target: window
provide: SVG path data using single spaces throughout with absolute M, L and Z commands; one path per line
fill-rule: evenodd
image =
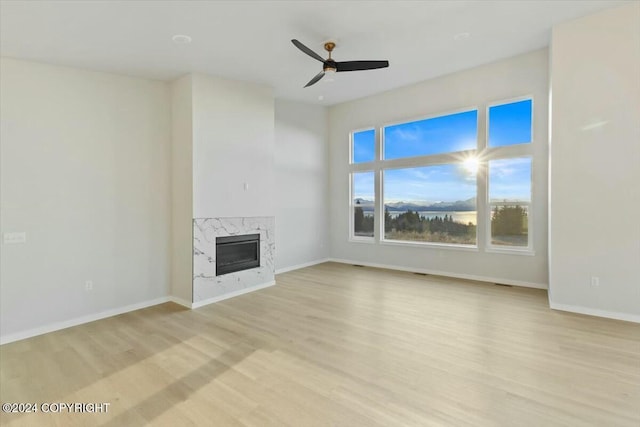
M 462 151 L 476 149 L 477 145 L 477 110 L 463 112 L 436 117 L 423 120 L 384 127 L 384 159 L 388 160 L 409 157 L 421 156 Z
M 352 135 L 351 163 L 360 163 L 373 161 L 375 157 L 375 129 L 365 130 L 366 131 L 354 132 Z
M 391 240 L 476 245 L 476 171 L 468 168 L 462 163 L 400 169 L 384 170 L 384 239 Z
M 384 158 L 382 162 L 383 214 L 384 221 L 383 240 L 397 241 L 465 245 L 477 245 L 476 226 L 477 222 L 476 203 L 477 184 L 476 177 L 478 165 L 476 153 L 478 143 L 477 130 L 478 113 L 476 109 L 410 122 L 390 125 L 383 128 L 384 148 Z
M 488 248 L 503 249 L 530 250 L 532 246 L 529 235 L 531 222 L 532 176 L 532 163 L 530 142 L 532 142 L 532 114 L 533 102 L 530 98 L 513 102 L 496 104 L 488 108 L 488 173 L 488 244 Z M 509 149 L 510 156 L 491 159 L 500 149 Z
M 497 147 L 516 144 L 530 143 L 532 139 L 532 100 L 529 99 L 506 104 L 496 105 L 489 108 L 488 143 L 488 147 Z
M 533 100 L 528 97 L 486 105 L 486 139 L 478 133 L 478 110 L 471 108 L 423 119 L 381 126 L 379 133 L 374 129 L 353 132 L 351 136 L 350 172 L 351 176 L 350 230 L 352 239 L 397 244 L 448 245 L 453 247 L 500 252 L 531 252 L 533 141 Z M 478 240 L 478 225 L 485 238 Z
M 370 239 L 374 238 L 374 215 L 375 207 L 374 172 L 359 172 L 352 174 L 352 201 L 351 208 L 352 212 L 351 216 L 352 220 L 352 237 Z
M 531 197 L 531 158 L 509 158 L 489 161 L 489 187 L 490 229 L 491 245 L 529 247 L 528 237 Z

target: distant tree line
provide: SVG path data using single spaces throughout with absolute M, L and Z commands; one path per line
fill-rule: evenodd
M 465 235 L 475 233 L 475 226 L 471 223 L 465 224 L 461 222 L 455 221 L 451 215 L 445 214 L 443 217 L 439 216 L 428 218 L 422 216 L 416 211 L 408 210 L 407 212 L 397 215 L 395 218 L 385 209 L 385 232 L 396 231 L 405 231 L 421 233 L 437 233 L 455 236 Z
M 454 220 L 451 215 L 446 214 L 442 217 L 438 216 L 426 218 L 415 211 L 409 210 L 394 217 L 385 208 L 384 219 L 385 232 L 397 231 L 401 232 L 434 233 L 456 236 L 475 234 L 476 226 L 470 222 L 466 224 Z M 522 206 L 515 206 L 496 206 L 492 213 L 491 222 L 492 235 L 496 236 L 503 235 L 527 235 L 527 211 Z M 361 207 L 356 207 L 354 211 L 354 230 L 357 235 L 373 235 L 374 227 L 374 216 L 366 215 Z

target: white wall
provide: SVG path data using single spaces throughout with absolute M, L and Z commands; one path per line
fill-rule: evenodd
M 193 208 L 193 151 L 192 147 L 193 131 L 192 88 L 192 78 L 190 74 L 171 82 L 171 232 L 171 295 L 187 305 L 193 301 L 192 271 L 193 263 L 193 241 L 192 230 Z
M 273 167 L 274 145 L 274 102 L 272 89 L 267 86 L 197 74 L 192 75 L 193 110 L 193 214 L 195 218 L 274 216 L 274 176 Z
M 297 266 L 324 260 L 329 257 L 328 196 L 328 113 L 325 107 L 282 100 L 275 100 L 275 150 L 276 238 L 276 270 L 284 270 Z
M 194 219 L 264 217 L 264 226 L 271 230 L 275 213 L 274 190 L 274 102 L 272 89 L 264 85 L 230 80 L 202 74 L 190 74 L 172 83 L 172 249 L 172 296 L 176 302 L 189 306 L 193 303 L 201 304 L 243 291 L 254 285 L 262 286 L 273 281 L 274 268 L 273 257 L 266 256 L 273 253 L 273 232 L 260 244 L 269 245 L 270 251 L 261 250 L 261 270 L 221 277 L 215 277 L 215 246 L 206 245 L 194 232 Z M 194 247 L 201 255 L 194 258 Z M 194 246 L 196 239 L 202 246 Z M 206 248 L 211 252 L 202 252 Z
M 170 228 L 169 153 L 170 117 L 168 88 L 165 83 L 2 58 L 0 68 L 0 149 L 1 233 L 23 231 L 27 233 L 26 244 L 0 245 L 0 334 L 4 340 L 11 335 L 167 296 L 169 286 L 169 238 Z M 93 280 L 93 292 L 85 292 L 85 280 Z
M 383 265 L 412 270 L 416 270 L 530 286 L 546 287 L 548 280 L 547 255 L 547 193 L 548 51 L 544 49 L 359 100 L 338 105 L 330 109 L 330 202 L 331 256 L 338 259 L 355 261 L 359 263 Z M 423 117 L 479 105 L 479 134 L 484 135 L 485 107 L 487 103 L 531 94 L 534 99 L 533 159 L 534 165 L 532 211 L 534 256 L 498 254 L 485 252 L 483 239 L 479 239 L 480 250 L 475 251 L 429 247 L 417 247 L 349 242 L 349 133 L 354 130 Z
M 550 222 L 550 301 L 552 307 L 574 311 L 640 321 L 640 223 L 637 215 L 640 207 L 640 3 L 605 11 L 556 26 L 553 31 L 551 62 L 552 110 Z M 591 276 L 599 277 L 599 287 L 591 287 Z

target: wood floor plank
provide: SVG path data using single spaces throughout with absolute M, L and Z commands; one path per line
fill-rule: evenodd
M 144 425 L 296 426 L 516 426 L 640 426 L 640 325 L 549 310 L 546 291 L 331 263 L 327 263 L 279 275 L 275 286 L 191 311 L 169 303 L 5 345 L 0 348 L 0 395 L 2 402 L 110 402 L 109 413 L 79 414 L 65 413 L 1 414 L 0 424 L 10 426 L 131 426 Z

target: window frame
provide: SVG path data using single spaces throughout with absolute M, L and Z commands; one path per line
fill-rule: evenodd
M 534 149 L 536 142 L 535 126 L 536 120 L 536 102 L 533 92 L 518 96 L 493 100 L 478 104 L 411 118 L 391 121 L 352 130 L 349 135 L 348 171 L 349 179 L 349 201 L 348 205 L 349 223 L 349 242 L 412 247 L 517 255 L 535 255 L 534 244 L 534 208 L 537 203 L 534 179 L 535 162 Z M 384 222 L 384 173 L 387 170 L 433 166 L 448 164 L 458 164 L 467 156 L 476 156 L 479 160 L 479 167 L 476 176 L 476 244 L 472 245 L 449 243 L 410 241 L 385 239 Z M 492 245 L 491 226 L 492 206 L 490 202 L 489 173 L 489 162 L 494 160 L 525 157 L 531 159 L 530 201 L 528 205 L 528 246 Z M 385 128 L 392 126 L 422 121 L 476 110 L 476 148 L 467 150 L 390 159 L 384 159 Z M 526 100 L 531 100 L 531 138 L 530 142 L 493 147 L 489 147 L 489 132 L 490 108 Z M 373 172 L 374 180 L 374 237 L 354 236 L 354 192 L 353 173 Z M 353 163 L 353 137 L 355 133 L 374 130 L 374 160 L 367 162 Z
M 349 195 L 349 242 L 363 243 L 376 244 L 376 217 L 377 219 L 376 210 L 378 209 L 377 204 L 377 200 L 375 190 L 376 171 L 372 169 L 365 169 L 363 170 L 351 170 L 349 173 L 349 188 L 350 186 Z M 374 224 L 373 231 L 374 235 L 370 237 L 366 236 L 357 236 L 355 233 L 355 220 L 354 216 L 355 210 L 354 198 L 355 194 L 354 181 L 354 174 L 358 173 L 372 173 L 374 181 Z M 356 165 L 361 165 L 366 163 L 357 163 Z M 373 162 L 366 162 L 371 163 Z
M 448 161 L 444 158 L 439 158 L 437 163 L 422 164 L 411 166 L 407 166 L 381 167 L 380 172 L 380 202 L 376 204 L 379 205 L 381 210 L 381 220 L 379 221 L 378 228 L 380 237 L 379 240 L 381 244 L 420 246 L 429 246 L 443 248 L 442 247 L 472 250 L 476 252 L 479 248 L 478 244 L 479 240 L 478 231 L 478 216 L 479 212 L 478 205 L 478 190 L 479 170 L 476 174 L 476 191 L 475 195 L 476 201 L 476 244 L 449 243 L 388 239 L 385 236 L 384 221 L 384 203 L 385 199 L 384 188 L 384 175 L 386 171 L 391 170 L 405 169 L 447 165 L 456 165 L 460 163 L 460 159 L 455 159 L 458 161 Z M 454 152 L 452 153 L 457 157 L 463 152 Z M 464 153 L 476 152 L 476 150 L 466 150 Z M 453 154 L 446 154 L 450 157 Z M 434 156 L 442 156 L 440 155 L 431 155 Z M 411 157 L 413 160 L 415 157 Z
M 476 105 L 447 111 L 414 118 L 404 119 L 399 121 L 387 122 L 380 125 L 377 130 L 380 136 L 380 149 L 376 160 L 383 162 L 393 162 L 403 160 L 446 155 L 452 155 L 469 151 L 478 151 L 479 149 L 480 111 L 481 113 L 480 107 Z M 414 156 L 391 159 L 385 159 L 385 134 L 384 129 L 388 127 L 428 120 L 463 113 L 470 112 L 472 111 L 476 111 L 476 146 L 475 150 L 467 150 Z
M 487 103 L 485 113 L 486 120 L 485 137 L 485 147 L 490 150 L 496 150 L 501 148 L 521 146 L 532 146 L 535 140 L 535 133 L 534 135 L 535 128 L 534 124 L 535 114 L 535 101 L 532 93 L 529 95 L 524 95 L 511 98 L 496 100 Z M 490 115 L 490 109 L 493 107 L 515 103 L 528 100 L 531 100 L 531 127 L 530 131 L 531 137 L 529 142 L 525 143 L 516 143 L 494 147 L 490 147 L 489 143 Z
M 479 216 L 478 201 L 478 185 L 480 178 L 480 171 L 476 175 L 476 244 L 472 245 L 449 243 L 412 241 L 389 239 L 385 238 L 383 215 L 384 211 L 384 174 L 385 170 L 433 166 L 459 163 L 461 158 L 471 155 L 479 156 L 481 151 L 481 107 L 477 104 L 468 106 L 397 121 L 385 122 L 378 127 L 380 142 L 380 147 L 378 155 L 377 168 L 380 174 L 379 178 L 380 182 L 379 200 L 376 200 L 376 206 L 380 212 L 380 219 L 376 228 L 379 236 L 378 240 L 380 244 L 386 245 L 434 248 L 444 248 L 471 251 L 479 251 L 479 245 L 478 220 Z M 473 149 L 390 159 L 384 159 L 385 135 L 384 129 L 387 127 L 416 122 L 463 113 L 476 111 L 476 147 Z
M 360 129 L 352 130 L 349 135 L 349 153 L 348 164 L 352 166 L 355 165 L 361 165 L 375 162 L 378 158 L 377 159 L 376 140 L 377 129 L 373 126 L 370 127 L 366 127 Z M 373 160 L 365 162 L 354 162 L 354 135 L 362 132 L 366 132 L 369 131 L 374 131 L 374 153 Z
M 490 253 L 516 254 L 534 256 L 535 252 L 533 243 L 534 229 L 534 208 L 535 195 L 534 182 L 534 172 L 535 168 L 534 155 L 535 131 L 535 101 L 533 93 L 519 96 L 495 100 L 487 103 L 485 111 L 485 155 L 483 159 L 485 175 L 485 187 L 486 191 L 485 208 L 485 234 L 484 251 Z M 491 226 L 492 207 L 490 202 L 489 161 L 494 160 L 513 159 L 526 157 L 531 159 L 531 173 L 530 182 L 531 192 L 527 216 L 528 222 L 528 233 L 527 246 L 496 245 L 492 243 Z M 490 108 L 497 106 L 520 102 L 520 101 L 531 100 L 531 140 L 527 143 L 519 143 L 494 147 L 489 147 Z
M 499 157 L 492 158 L 486 161 L 486 214 L 487 218 L 485 226 L 486 239 L 485 248 L 485 252 L 531 255 L 535 255 L 533 247 L 533 208 L 533 181 L 534 161 L 533 154 L 526 155 Z M 490 169 L 489 162 L 495 160 L 516 159 L 519 158 L 527 158 L 531 160 L 530 193 L 530 202 L 527 203 L 527 246 L 520 246 L 498 245 L 492 243 L 491 225 L 491 220 L 493 212 L 491 201 L 491 192 L 489 174 L 490 176 Z

